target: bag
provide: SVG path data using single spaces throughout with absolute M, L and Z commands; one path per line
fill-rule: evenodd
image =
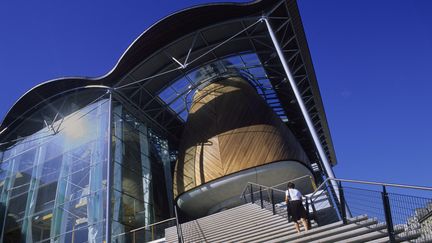
M 287 208 L 288 217 L 288 221 L 291 222 L 292 220 L 292 210 L 291 205 L 289 200 L 286 204 Z

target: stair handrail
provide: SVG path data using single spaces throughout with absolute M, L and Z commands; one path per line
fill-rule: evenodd
M 266 191 L 267 193 L 272 206 L 272 212 L 274 216 L 276 213 L 276 209 L 274 199 L 274 192 L 278 192 L 283 194 L 284 195 L 286 194 L 286 190 L 282 190 L 274 187 L 281 185 L 308 177 L 312 179 L 309 175 L 305 175 L 279 184 L 275 186 L 268 186 L 260 184 L 254 182 L 250 182 L 246 183 L 245 187 L 242 192 L 240 196 L 240 198 L 245 200 L 246 201 L 247 201 L 246 197 L 247 189 L 250 188 L 250 192 L 251 202 L 254 203 L 254 195 L 259 192 L 259 200 L 261 203 L 261 208 L 263 209 L 264 208 L 262 191 Z M 290 221 L 291 223 L 289 208 L 287 204 L 286 211 L 286 217 L 289 223 Z M 302 196 L 302 200 L 306 198 L 306 208 L 309 208 L 308 204 L 307 197 Z M 251 186 L 255 186 L 259 188 L 259 190 L 253 191 Z M 309 210 L 306 211 L 307 215 L 308 221 L 310 217 L 309 214 Z M 313 181 L 312 180 L 311 182 L 315 189 L 315 185 Z
M 393 187 L 403 188 L 410 189 L 416 189 L 421 190 L 432 191 L 432 187 L 423 186 L 419 186 L 403 184 L 388 183 L 382 182 L 367 181 L 361 180 L 344 179 L 336 178 L 326 178 L 315 190 L 314 192 L 307 196 L 305 197 L 310 198 L 311 198 L 323 188 L 326 184 L 328 182 L 332 180 L 336 181 L 345 182 L 364 184 Z M 274 187 L 276 187 L 282 185 L 289 182 L 295 181 L 302 178 L 309 176 L 310 175 L 306 175 L 306 176 L 299 177 L 279 184 L 272 186 L 268 186 L 252 182 L 247 182 L 243 190 L 242 189 L 241 197 L 247 189 L 249 184 L 255 185 L 256 186 L 260 186 L 266 189 L 270 189 L 281 192 L 286 192 L 283 190 Z
M 339 194 L 338 199 L 340 200 L 338 205 L 339 211 L 339 216 L 345 225 L 347 221 L 347 212 L 351 216 L 349 208 L 344 199 L 344 194 L 342 186 L 342 182 L 354 183 L 366 185 L 382 186 L 382 190 L 381 195 L 382 195 L 383 207 L 387 229 L 389 240 L 391 242 L 395 242 L 395 233 L 390 203 L 389 200 L 389 196 L 387 192 L 386 187 L 392 187 L 408 189 L 414 189 L 419 190 L 432 191 L 432 187 L 401 184 L 390 183 L 378 182 L 359 180 L 345 179 L 331 178 L 327 178 L 313 193 L 307 196 L 308 200 L 314 201 L 312 199 L 318 191 L 320 191 L 329 181 L 333 181 L 338 182 L 338 192 Z
M 432 191 L 432 187 L 420 186 L 411 185 L 403 184 L 388 183 L 359 180 L 346 179 L 334 178 L 326 178 L 317 188 L 313 193 L 307 197 L 311 198 L 326 185 L 326 183 L 332 180 L 342 182 L 346 182 L 364 184 L 374 185 L 381 186 L 385 186 L 402 188 L 409 189 L 414 189 Z
M 172 221 L 176 219 L 177 218 L 174 217 L 170 218 L 163 220 L 147 225 L 142 226 L 138 228 L 133 229 L 126 232 L 123 232 L 112 237 L 118 237 L 122 235 L 126 235 L 126 234 L 135 232 L 144 229 L 157 225 L 162 224 L 167 222 Z
M 356 183 L 360 184 L 371 185 L 380 186 L 387 187 L 385 186 L 392 187 L 402 188 L 409 189 L 414 189 L 421 190 L 432 191 L 432 187 L 420 186 L 411 185 L 403 184 L 390 183 L 380 182 L 369 181 L 359 180 L 346 179 L 334 178 L 326 178 L 316 189 L 315 191 L 307 196 L 306 196 L 308 200 L 312 200 L 316 193 L 320 192 L 326 185 L 326 183 L 332 180 L 342 182 Z
M 241 197 L 242 197 L 244 193 L 247 189 L 249 184 L 252 184 L 256 186 L 260 186 L 267 189 L 271 189 L 277 191 L 286 193 L 285 192 L 285 191 L 274 187 L 276 187 L 285 184 L 289 182 L 293 182 L 307 177 L 311 178 L 313 177 L 309 175 L 305 175 L 280 183 L 276 185 L 271 186 L 267 186 L 260 184 L 252 182 L 247 182 L 243 190 L 242 189 Z M 312 186 L 315 187 L 316 187 L 313 181 L 312 179 Z
M 272 189 L 276 191 L 284 192 L 286 191 L 275 188 L 271 187 L 273 186 L 268 186 L 252 182 L 247 182 L 247 183 L 243 190 L 241 195 L 243 195 L 243 194 L 246 190 L 247 189 L 249 184 L 255 185 L 256 186 L 260 186 L 265 189 Z
M 176 228 L 177 232 L 178 240 L 179 243 L 184 243 L 184 238 L 183 234 L 182 227 L 179 221 L 179 216 L 177 210 L 178 207 L 176 203 L 174 206 L 174 210 L 176 223 Z
M 345 200 L 344 191 L 341 182 L 362 184 L 367 185 L 382 186 L 382 190 L 381 194 L 384 214 L 389 240 L 391 242 L 395 242 L 396 234 L 392 214 L 392 209 L 390 203 L 389 195 L 387 192 L 386 187 L 394 187 L 399 188 L 421 190 L 428 191 L 432 191 L 432 187 L 424 186 L 401 184 L 380 182 L 348 179 L 326 178 L 315 190 L 314 192 L 306 196 L 305 195 L 307 212 L 309 212 L 309 199 L 311 202 L 314 213 L 316 213 L 313 202 L 313 198 L 318 192 L 322 192 L 325 186 L 328 186 L 328 182 L 331 181 L 338 182 L 336 190 L 334 193 L 338 193 L 338 196 L 334 206 L 338 211 L 338 216 L 345 226 L 348 222 L 347 218 L 352 216 L 350 210 Z M 251 200 L 254 204 L 253 194 L 258 193 L 260 194 L 261 208 L 263 208 L 262 189 L 266 190 L 268 193 L 270 190 L 273 214 L 275 214 L 275 209 L 273 199 L 273 191 L 286 192 L 272 186 L 267 186 L 252 182 L 248 182 L 243 190 L 241 197 L 245 195 L 246 190 L 250 187 Z M 255 186 L 259 186 L 259 191 L 253 192 L 252 187 Z M 288 206 L 287 208 L 287 217 L 289 221 L 289 218 Z M 279 186 L 288 182 L 284 182 L 275 186 Z
M 312 178 L 312 176 L 308 175 L 303 175 L 305 176 L 298 177 L 294 179 L 283 182 L 276 185 L 270 186 L 273 188 L 286 184 L 290 182 L 298 181 L 298 180 L 309 177 L 311 180 Z M 313 180 L 312 182 L 312 186 L 314 186 Z
M 272 186 L 268 186 L 252 182 L 247 182 L 245 186 L 240 195 L 240 199 L 244 198 L 247 188 L 249 188 L 249 185 L 253 185 L 264 189 L 268 191 L 270 190 L 277 191 L 283 193 L 285 193 L 285 191 L 275 188 L 270 187 Z M 258 193 L 260 192 L 258 191 L 254 192 L 253 193 L 253 194 Z

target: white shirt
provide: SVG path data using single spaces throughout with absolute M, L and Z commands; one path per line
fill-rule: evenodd
M 296 189 L 291 189 L 291 188 L 287 190 L 286 191 L 286 196 L 289 196 L 289 200 L 295 201 L 296 200 L 301 200 L 302 196 L 302 195 L 300 191 Z

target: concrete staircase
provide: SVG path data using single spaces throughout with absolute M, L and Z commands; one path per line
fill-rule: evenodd
M 370 219 L 365 215 L 360 216 L 348 219 L 348 224 L 344 225 L 341 221 L 318 227 L 318 225 L 312 220 L 312 229 L 305 233 L 303 228 L 300 234 L 296 233 L 293 223 L 288 223 L 286 218 L 277 215 L 273 215 L 271 211 L 262 208 L 258 205 L 249 203 L 244 205 L 188 222 L 181 224 L 184 242 L 245 242 L 342 242 L 346 243 L 353 242 L 388 242 L 387 228 L 385 224 L 377 222 L 377 219 Z M 416 230 L 406 231 L 404 227 L 396 225 L 395 230 L 397 234 L 396 239 L 399 242 L 416 242 L 416 238 L 420 237 L 420 232 Z M 166 242 L 178 242 L 177 231 L 176 227 L 172 227 L 165 230 L 165 238 Z

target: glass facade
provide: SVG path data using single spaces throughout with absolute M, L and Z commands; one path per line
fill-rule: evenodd
M 141 230 L 134 234 L 123 234 L 125 232 L 161 221 L 170 217 L 170 205 L 172 205 L 172 188 L 171 190 L 172 179 L 170 166 L 171 162 L 169 155 L 168 145 L 168 141 L 155 133 L 148 124 L 138 119 L 134 116 L 119 102 L 113 102 L 113 146 L 112 150 L 113 158 L 113 199 L 112 228 L 113 242 L 141 242 L 163 237 L 163 232 L 156 232 L 150 228 Z
M 170 208 L 172 199 L 171 178 L 171 161 L 168 148 L 168 141 L 154 132 L 148 124 L 136 118 L 119 102 L 112 102 L 106 92 L 92 91 L 87 90 L 73 93 L 57 99 L 28 116 L 15 130 L 15 138 L 0 150 L 0 242 L 105 242 L 107 225 L 111 225 L 112 242 L 132 242 L 131 237 L 138 241 L 160 238 L 153 228 L 142 230 L 132 236 L 129 231 L 169 218 L 172 214 Z M 111 185 L 110 216 L 106 217 L 108 192 L 107 187 L 109 181 Z M 107 176 L 108 164 L 111 169 L 111 176 Z
M 247 53 L 233 55 L 214 62 L 207 65 L 201 66 L 185 74 L 170 85 L 159 92 L 158 97 L 177 114 L 178 117 L 186 122 L 193 100 L 193 96 L 198 88 L 213 78 L 221 75 L 232 74 L 241 76 L 249 80 L 250 84 L 253 85 L 257 92 L 267 103 L 284 123 L 289 120 L 282 106 L 274 88 L 269 79 L 257 54 Z

